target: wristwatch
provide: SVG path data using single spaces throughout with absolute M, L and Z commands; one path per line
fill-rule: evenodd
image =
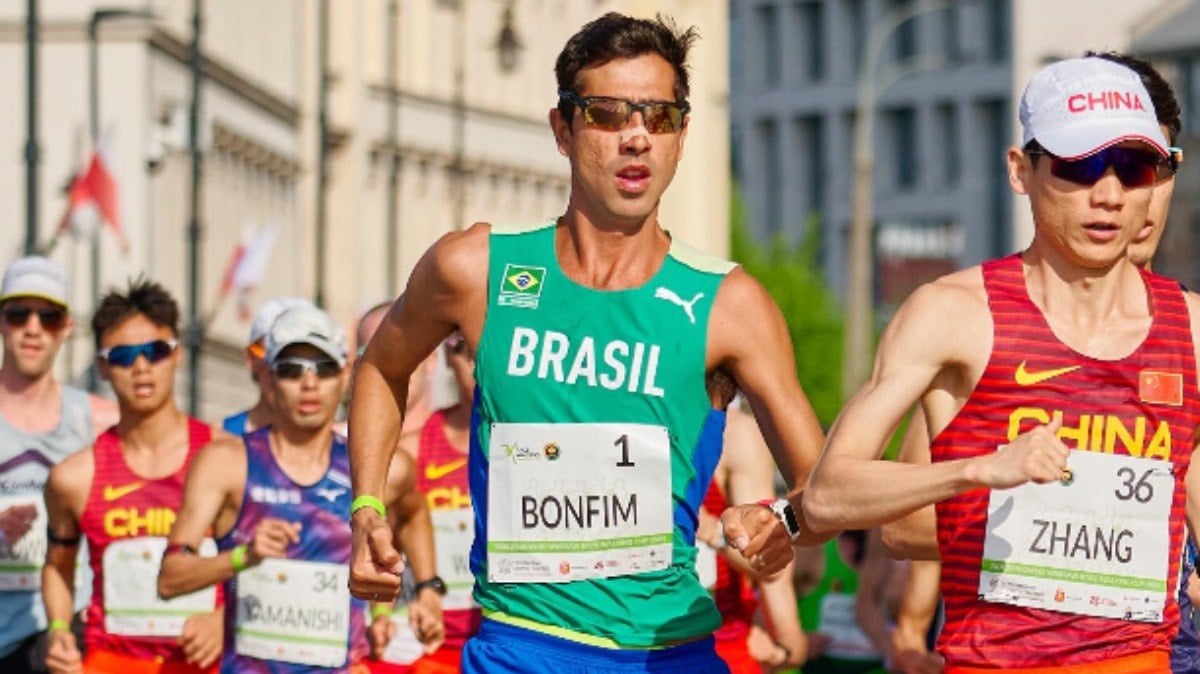
M 785 528 L 791 538 L 795 539 L 801 532 L 799 521 L 790 500 L 786 498 L 778 498 L 770 503 L 768 506 Z
M 442 578 L 438 576 L 437 576 L 415 583 L 413 590 L 413 596 L 419 595 L 420 591 L 427 588 L 431 589 L 439 595 L 444 596 L 447 592 L 447 587 Z

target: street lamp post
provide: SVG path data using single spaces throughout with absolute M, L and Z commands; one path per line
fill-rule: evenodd
M 37 246 L 38 196 L 38 166 L 40 159 L 40 153 L 38 141 L 38 79 L 39 17 L 37 0 L 28 0 L 26 21 L 27 55 L 27 97 L 26 101 L 27 123 L 27 136 L 24 151 L 26 170 L 26 220 L 24 250 L 25 255 L 33 255 Z
M 98 151 L 100 131 L 99 108 L 98 38 L 99 26 L 105 21 L 126 18 L 154 18 L 152 13 L 142 10 L 133 10 L 118 8 L 101 8 L 93 11 L 88 23 L 87 36 L 88 78 L 88 122 L 89 136 L 93 153 Z M 100 242 L 102 223 L 96 223 L 90 238 L 90 279 L 91 307 L 93 312 L 99 303 L 101 276 Z M 99 383 L 95 367 L 88 368 L 87 382 L 89 390 L 93 391 L 97 390 Z
M 873 137 L 877 93 L 901 77 L 928 67 L 928 60 L 897 71 L 883 83 L 877 77 L 878 65 L 888 38 L 903 24 L 919 15 L 947 8 L 954 4 L 953 0 L 935 0 L 921 5 L 910 3 L 893 10 L 872 26 L 865 45 L 859 73 L 854 136 L 854 177 L 849 254 L 847 264 L 847 289 L 846 340 L 843 357 L 843 397 L 849 397 L 866 381 L 872 359 L 873 313 L 872 227 L 873 215 Z
M 202 0 L 192 0 L 192 42 L 189 48 L 189 63 L 191 74 L 191 103 L 189 113 L 189 148 L 191 163 L 189 201 L 189 218 L 187 227 L 188 243 L 188 321 L 186 332 L 188 367 L 188 412 L 193 416 L 199 416 L 200 398 L 200 364 L 205 328 L 200 312 L 200 257 L 202 210 L 202 153 L 200 139 L 202 78 L 203 80 L 201 41 L 203 30 Z

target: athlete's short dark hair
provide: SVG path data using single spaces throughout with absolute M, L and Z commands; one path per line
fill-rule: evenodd
M 178 335 L 179 308 L 175 300 L 164 287 L 142 276 L 129 282 L 127 290 L 123 293 L 116 290 L 110 290 L 102 299 L 92 319 L 91 323 L 96 349 L 100 348 L 101 339 L 104 334 L 129 318 L 139 314 L 145 317 L 157 326 L 169 328 L 174 335 Z
M 1149 61 L 1128 53 L 1113 51 L 1098 52 L 1089 50 L 1083 56 L 1104 59 L 1126 67 L 1138 74 L 1150 97 L 1159 123 L 1168 129 L 1168 142 L 1174 145 L 1181 131 L 1181 108 L 1175 93 L 1170 84 Z
M 609 12 L 585 25 L 569 39 L 556 59 L 555 72 L 559 90 L 577 93 L 581 85 L 580 72 L 588 67 L 599 66 L 615 59 L 632 58 L 648 54 L 657 54 L 667 61 L 675 71 L 675 102 L 686 102 L 690 93 L 687 59 L 691 46 L 699 36 L 696 27 L 680 30 L 671 18 L 658 13 L 654 20 L 634 18 L 614 12 Z M 574 104 L 560 100 L 557 106 L 564 119 L 570 120 Z

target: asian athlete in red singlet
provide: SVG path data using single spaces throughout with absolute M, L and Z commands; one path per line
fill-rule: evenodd
M 222 646 L 220 595 L 211 589 L 165 601 L 158 596 L 156 580 L 170 530 L 181 507 L 185 474 L 198 450 L 213 438 L 211 428 L 179 411 L 174 401 L 173 383 L 179 360 L 177 337 L 178 307 L 168 293 L 155 283 L 139 279 L 125 291 L 106 294 L 92 319 L 101 375 L 112 384 L 120 412 L 118 424 L 101 435 L 91 447 L 69 457 L 52 470 L 45 488 L 50 544 L 43 573 L 43 592 L 51 633 L 46 664 L 52 673 L 84 670 L 86 674 L 197 674 L 213 671 Z M 86 656 L 82 657 L 74 636 L 66 627 L 70 617 L 76 551 L 81 537 L 86 535 L 94 587 L 85 630 Z M 209 538 L 194 554 L 216 554 L 215 545 Z
M 1180 290 L 1178 282 L 1138 269 L 1127 257 L 1128 248 L 1145 226 L 1156 187 L 1169 175 L 1171 155 L 1148 93 L 1137 72 L 1102 58 L 1081 58 L 1054 62 L 1034 75 L 1021 100 L 1023 144 L 1007 151 L 1010 185 L 1029 198 L 1036 232 L 1026 251 L 944 277 L 916 291 L 899 311 L 879 346 L 874 375 L 843 412 L 806 491 L 801 512 L 815 530 L 874 526 L 935 502 L 947 619 L 938 646 L 950 674 L 992 671 L 1153 673 L 1169 671 L 1170 645 L 1180 623 L 1176 594 L 1187 495 L 1185 481 L 1200 421 L 1195 334 L 1200 325 L 1200 296 Z M 901 465 L 875 459 L 898 421 L 919 399 L 931 432 L 932 465 Z

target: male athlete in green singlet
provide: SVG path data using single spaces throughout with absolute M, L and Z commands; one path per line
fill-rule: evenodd
M 794 376 L 791 346 L 780 312 L 759 284 L 741 269 L 693 250 L 670 236 L 657 219 L 659 201 L 681 158 L 688 120 L 686 55 L 695 32 L 677 30 L 668 23 L 609 14 L 587 25 L 567 42 L 557 61 L 558 105 L 548 114 L 558 149 L 571 163 L 571 192 L 566 212 L 556 220 L 505 229 L 482 223 L 444 237 L 424 256 L 358 365 L 350 414 L 352 475 L 357 506 L 351 518 L 355 533 L 351 588 L 359 596 L 385 598 L 397 592 L 399 556 L 371 497 L 382 489 L 388 457 L 398 438 L 408 377 L 450 331 L 460 329 L 478 358 L 469 463 L 476 536 L 470 559 L 484 626 L 464 648 L 463 671 L 567 671 L 586 661 L 589 671 L 727 672 L 713 652 L 711 634 L 720 617 L 696 576 L 694 538 L 698 508 L 720 454 L 721 420 L 706 392 L 706 379 L 730 378 L 746 393 L 783 473 L 794 483 L 807 475 L 822 437 L 819 426 Z M 773 524 L 798 534 L 795 513 L 749 504 L 724 515 L 731 542 L 759 567 L 792 558 L 788 545 L 763 547 Z M 736 531 L 752 523 L 763 533 L 751 540 Z

